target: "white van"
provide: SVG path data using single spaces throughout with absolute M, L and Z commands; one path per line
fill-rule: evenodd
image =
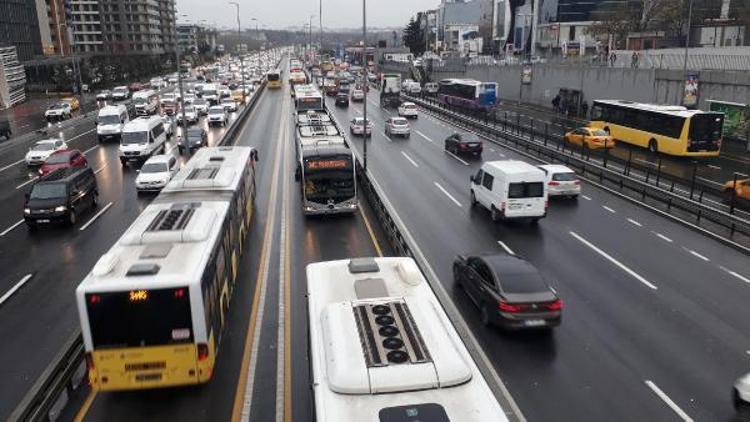
M 99 110 L 96 121 L 97 125 L 97 133 L 98 141 L 101 142 L 107 139 L 119 139 L 121 137 L 123 126 L 130 121 L 130 118 L 126 106 L 122 104 L 112 105 L 103 107 Z
M 480 204 L 491 212 L 492 220 L 497 221 L 507 219 L 529 219 L 533 223 L 546 216 L 548 202 L 548 196 L 545 173 L 540 169 L 530 164 L 520 161 L 505 160 L 501 161 L 484 162 L 477 174 L 470 177 L 470 193 L 472 205 Z
M 212 105 L 218 104 L 219 100 L 219 92 L 217 84 L 205 84 L 202 89 L 202 98 L 208 101 Z
M 159 97 L 156 91 L 152 90 L 146 90 L 142 91 L 139 91 L 133 94 L 133 101 L 137 116 L 145 116 L 154 114 L 158 111 L 159 105 Z
M 152 116 L 150 117 L 143 117 L 132 120 L 123 127 L 119 151 L 120 160 L 123 166 L 129 162 L 143 162 L 153 155 L 165 152 L 167 136 L 161 116 Z

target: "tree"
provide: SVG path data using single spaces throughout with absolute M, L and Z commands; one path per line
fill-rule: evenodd
M 422 29 L 420 25 L 421 17 L 421 13 L 417 15 L 417 20 L 413 16 L 410 20 L 408 24 L 403 31 L 402 39 L 405 45 L 409 48 L 411 53 L 415 56 L 419 56 L 423 54 L 425 50 L 425 41 Z

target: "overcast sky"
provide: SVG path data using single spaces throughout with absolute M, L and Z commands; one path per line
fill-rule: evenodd
M 250 22 L 250 18 L 255 17 L 268 27 L 278 29 L 293 26 L 302 26 L 309 21 L 309 15 L 318 14 L 319 0 L 237 0 L 240 5 L 241 24 L 243 28 L 254 27 L 256 23 Z M 401 27 L 406 25 L 410 17 L 421 11 L 435 8 L 441 0 L 369 0 L 367 6 L 367 25 L 375 27 Z M 205 24 L 204 20 L 210 25 L 236 28 L 236 7 L 229 4 L 229 0 L 176 0 L 178 17 L 178 22 L 188 21 L 192 23 Z M 357 0 L 323 0 L 323 26 L 331 28 L 344 28 L 361 27 L 362 17 L 362 9 L 361 2 Z M 317 15 L 313 20 L 315 28 L 319 21 Z M 185 13 L 188 17 L 180 16 Z

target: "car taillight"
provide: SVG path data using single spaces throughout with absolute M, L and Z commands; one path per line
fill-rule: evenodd
M 501 300 L 498 305 L 498 309 L 503 312 L 513 313 L 520 312 L 522 308 L 520 305 L 513 305 L 509 304 L 506 302 Z
M 556 299 L 556 300 L 552 302 L 545 305 L 548 310 L 555 311 L 559 311 L 563 309 L 563 301 L 560 299 Z
M 556 181 L 552 181 L 548 182 L 548 185 L 551 186 L 556 186 L 560 185 L 560 183 Z
M 207 359 L 209 355 L 209 349 L 207 344 L 203 343 L 199 343 L 197 348 L 198 354 L 198 361 L 203 361 Z
M 459 144 L 459 148 L 462 149 L 464 149 L 468 146 L 465 144 Z
M 506 202 L 502 202 L 501 205 L 501 211 L 503 211 L 504 212 L 506 208 Z
M 547 209 L 549 204 L 549 200 L 545 200 L 545 209 Z
M 580 183 L 580 180 L 576 179 L 573 183 L 576 185 L 580 185 L 581 181 Z
M 91 353 L 90 352 L 86 352 L 88 353 L 85 353 L 85 358 L 88 370 L 91 371 L 95 370 L 95 365 L 93 357 Z

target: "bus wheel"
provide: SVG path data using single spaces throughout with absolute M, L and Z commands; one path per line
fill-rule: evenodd
M 651 139 L 649 142 L 648 146 L 648 150 L 653 153 L 657 153 L 658 151 L 658 144 L 656 140 L 655 139 Z

